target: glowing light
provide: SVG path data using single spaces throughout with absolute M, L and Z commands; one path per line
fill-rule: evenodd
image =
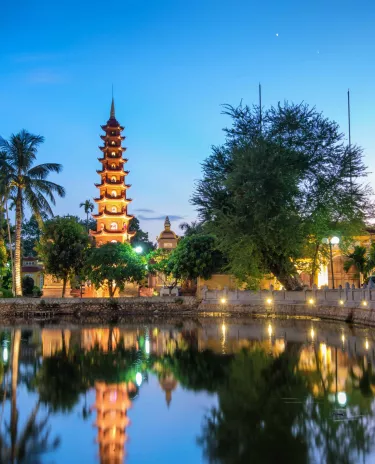
M 273 333 L 273 329 L 271 324 L 268 325 L 268 330 L 267 328 L 269 336 L 271 337 Z
M 223 304 L 225 304 L 227 300 L 226 301 L 226 297 L 225 299 L 224 297 L 220 299 L 220 302 Z
M 150 343 L 148 339 L 146 339 L 145 342 L 145 350 L 146 354 L 149 354 L 150 352 Z
M 368 302 L 367 304 L 367 301 L 363 300 L 365 301 L 362 301 L 362 305 L 365 306 L 367 306 Z
M 339 304 L 342 305 L 344 304 L 344 300 L 340 299 L 342 300 L 339 300 Z
M 320 346 L 321 351 L 323 356 L 326 356 L 327 351 L 327 347 L 325 343 L 321 343 Z
M 347 402 L 347 396 L 345 392 L 338 392 L 337 395 L 337 401 L 340 406 L 345 406 Z
M 136 375 L 136 383 L 139 388 L 140 386 L 141 385 L 143 380 L 142 375 L 140 372 L 137 372 Z
M 312 305 L 313 303 L 314 305 L 314 299 L 312 298 L 311 297 L 308 301 L 308 303 Z
M 5 346 L 3 349 L 2 358 L 3 356 L 3 362 L 6 363 L 8 362 L 9 356 L 8 348 Z
M 271 305 L 273 301 L 272 298 L 267 298 L 266 301 L 266 303 L 270 305 L 270 303 Z
M 138 246 L 134 248 L 135 252 L 139 254 L 143 252 L 143 248 L 140 246 Z
M 330 239 L 330 243 L 333 245 L 335 245 L 339 244 L 340 240 L 339 237 L 335 236 L 334 236 Z
M 344 345 L 345 341 L 345 337 L 344 333 L 341 337 L 342 342 Z
M 366 338 L 365 345 L 365 349 L 368 350 L 369 348 L 369 343 L 367 339 Z
M 311 328 L 311 332 L 310 333 L 312 341 L 313 339 L 314 341 L 315 336 L 315 332 L 313 328 Z

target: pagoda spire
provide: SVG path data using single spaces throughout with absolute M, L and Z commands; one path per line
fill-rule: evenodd
M 112 95 L 111 109 L 110 114 L 110 119 L 116 119 L 115 116 L 115 108 L 114 99 Z

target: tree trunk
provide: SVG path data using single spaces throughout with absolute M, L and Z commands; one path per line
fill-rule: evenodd
M 312 265 L 312 269 L 310 283 L 311 286 L 316 283 L 315 280 L 315 276 L 318 270 L 317 262 L 318 258 L 318 255 L 320 247 L 320 243 L 318 242 L 315 249 Z
M 286 271 L 287 270 L 282 269 L 277 265 L 274 264 L 269 266 L 271 271 L 277 279 L 283 286 L 286 290 L 290 291 L 301 290 L 303 289 L 303 283 L 299 275 L 297 274 L 292 275 L 291 273 Z
M 22 217 L 22 192 L 20 188 L 18 188 L 17 196 L 16 201 L 16 225 L 15 248 L 15 290 L 16 296 L 22 296 L 22 287 L 21 266 L 21 262 L 22 258 L 21 253 L 21 239 Z
M 111 280 L 109 281 L 108 282 L 108 289 L 110 298 L 113 298 L 114 294 L 113 287 L 113 281 Z
M 12 280 L 12 291 L 14 297 L 15 295 L 15 272 L 14 265 L 13 252 L 13 248 L 11 236 L 10 224 L 8 210 L 8 204 L 6 199 L 5 201 L 6 217 L 8 234 L 9 246 L 10 258 L 11 262 Z
M 63 299 L 65 297 L 66 287 L 67 282 L 67 278 L 63 278 L 62 296 Z
M 89 212 L 87 212 L 87 218 L 86 222 L 87 232 L 89 231 Z
M 19 355 L 21 335 L 21 331 L 18 329 L 13 332 L 12 349 L 12 366 L 11 379 L 12 397 L 11 404 L 11 423 L 10 427 L 11 431 L 11 461 L 12 463 L 16 462 L 16 449 L 17 435 L 18 421 L 17 398 L 18 370 L 19 368 Z

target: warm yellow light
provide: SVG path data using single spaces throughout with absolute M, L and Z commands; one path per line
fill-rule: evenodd
M 315 332 L 313 328 L 311 328 L 311 332 L 310 333 L 312 340 L 314 340 L 315 334 Z
M 368 350 L 369 348 L 369 343 L 367 339 L 366 338 L 365 345 L 365 349 Z
M 342 305 L 344 304 L 344 300 L 339 300 L 339 304 Z
M 225 336 L 226 332 L 226 327 L 225 323 L 222 323 L 221 329 L 222 331 L 223 336 Z
M 270 323 L 268 326 L 268 333 L 270 337 L 271 337 L 273 333 L 273 329 Z
M 345 344 L 345 335 L 343 334 L 341 338 L 343 344 L 344 342 Z
M 272 298 L 267 298 L 266 301 L 267 304 L 272 304 L 272 300 L 273 302 Z
M 314 304 L 314 299 L 312 298 L 311 297 L 308 301 L 309 304 Z
M 221 298 L 220 302 L 223 304 L 227 303 L 226 302 L 226 298 Z
M 321 343 L 320 346 L 321 351 L 323 356 L 326 356 L 327 351 L 327 347 L 325 343 Z
M 363 300 L 365 301 L 362 301 L 362 305 L 365 306 L 367 306 L 367 301 Z

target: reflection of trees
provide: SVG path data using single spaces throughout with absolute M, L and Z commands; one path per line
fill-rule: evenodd
M 317 362 L 315 371 L 308 375 L 298 369 L 299 346 L 289 344 L 285 352 L 275 359 L 259 349 L 245 350 L 236 355 L 229 367 L 227 380 L 218 388 L 219 407 L 213 409 L 205 419 L 202 434 L 198 441 L 202 445 L 205 455 L 210 462 L 231 463 L 248 463 L 298 462 L 355 463 L 368 452 L 373 441 L 369 419 L 372 415 L 369 401 L 365 402 L 359 390 L 353 390 L 345 412 L 350 416 L 362 415 L 354 420 L 337 420 L 337 406 L 331 397 L 328 386 L 333 380 L 322 375 L 321 363 Z M 317 399 L 312 396 L 312 388 L 318 378 L 323 384 Z
M 5 422 L 5 431 L 0 434 L 0 458 L 1 462 L 19 463 L 26 462 L 40 463 L 39 455 L 58 446 L 59 442 L 57 438 L 50 444 L 50 430 L 48 427 L 48 414 L 42 419 L 38 420 L 38 415 L 40 404 L 39 400 L 35 405 L 23 428 L 19 431 L 19 413 L 17 405 L 17 392 L 19 368 L 19 357 L 21 338 L 21 331 L 17 329 L 13 334 L 12 341 L 11 396 L 10 423 Z

